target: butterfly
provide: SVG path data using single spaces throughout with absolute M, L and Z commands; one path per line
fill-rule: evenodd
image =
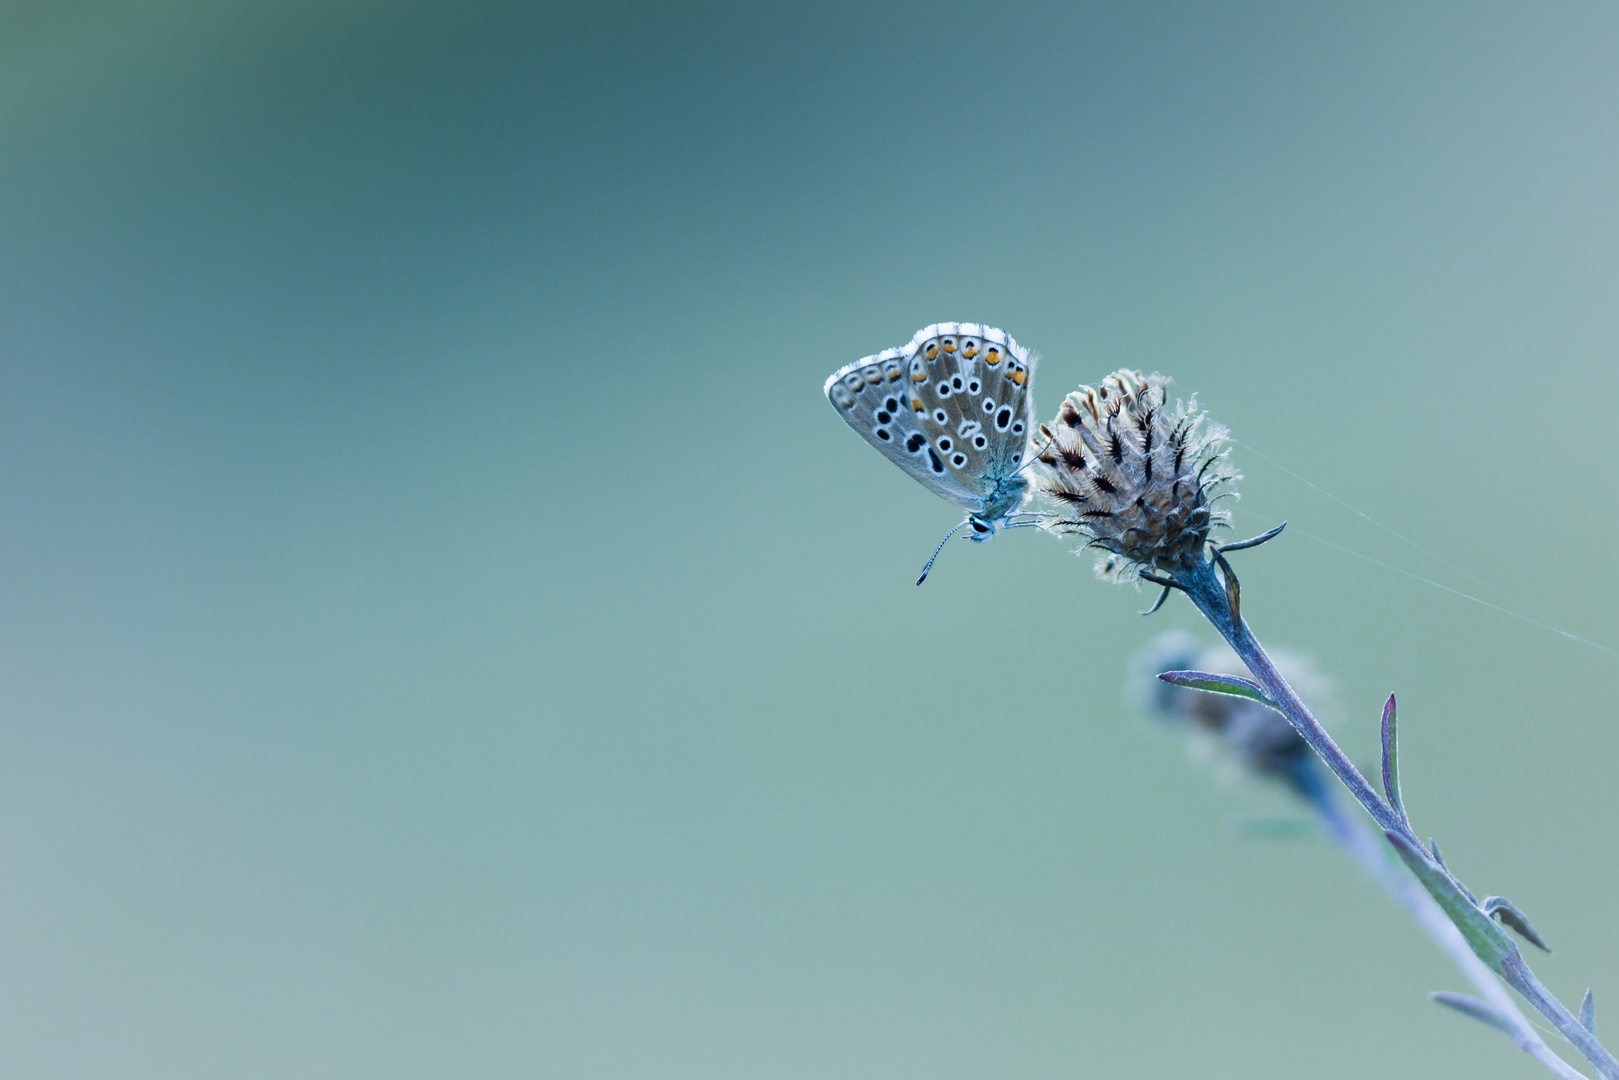
M 971 323 L 939 323 L 921 329 L 906 346 L 885 350 L 842 367 L 827 379 L 823 392 L 845 421 L 872 446 L 930 490 L 967 511 L 967 517 L 942 539 L 917 581 L 920 586 L 945 542 L 962 527 L 971 527 L 970 539 L 983 542 L 1002 529 L 1037 525 L 1039 515 L 1020 512 L 1029 484 L 1019 472 L 1028 454 L 1027 437 L 1031 426 L 1033 357 L 1002 330 Z

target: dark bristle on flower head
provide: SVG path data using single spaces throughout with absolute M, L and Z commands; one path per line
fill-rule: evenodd
M 1098 387 L 1083 386 L 1065 398 L 1053 425 L 1040 427 L 1047 444 L 1032 475 L 1035 488 L 1064 512 L 1046 527 L 1054 532 L 1081 535 L 1104 553 L 1097 567 L 1100 576 L 1127 581 L 1143 568 L 1170 574 L 1199 562 L 1210 528 L 1225 525 L 1228 515 L 1213 504 L 1219 487 L 1239 478 L 1225 463 L 1226 430 L 1208 421 L 1195 402 L 1167 404 L 1165 376 L 1124 369 L 1107 376 Z

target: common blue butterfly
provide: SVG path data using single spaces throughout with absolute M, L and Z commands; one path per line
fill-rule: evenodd
M 844 420 L 878 451 L 932 491 L 967 511 L 968 517 L 944 538 L 969 525 L 973 541 L 985 541 L 1001 529 L 1038 525 L 1037 516 L 1018 512 L 1027 497 L 1028 482 L 1019 472 L 1028 454 L 1027 438 L 1031 428 L 1033 357 L 1002 330 L 971 323 L 940 323 L 923 328 L 903 347 L 891 348 L 846 365 L 827 378 L 823 392 Z M 916 583 L 925 581 L 932 558 Z

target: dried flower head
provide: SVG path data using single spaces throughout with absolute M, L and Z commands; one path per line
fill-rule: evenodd
M 1039 445 L 1044 445 L 1034 472 L 1035 489 L 1059 506 L 1062 514 L 1046 528 L 1059 533 L 1075 533 L 1090 538 L 1085 546 L 1103 549 L 1096 571 L 1104 578 L 1127 581 L 1142 567 L 1173 573 L 1199 560 L 1210 528 L 1227 523 L 1228 515 L 1214 505 L 1218 486 L 1239 478 L 1225 463 L 1225 429 L 1208 421 L 1194 400 L 1167 405 L 1165 376 L 1122 369 L 1108 376 L 1095 388 L 1084 386 L 1066 397 L 1052 426 L 1041 425 Z
M 1160 636 L 1147 645 L 1132 663 L 1132 696 L 1142 709 L 1163 720 L 1186 727 L 1206 737 L 1200 751 L 1210 746 L 1225 760 L 1236 765 L 1239 772 L 1261 778 L 1279 780 L 1301 790 L 1319 779 L 1312 752 L 1285 717 L 1268 707 L 1250 699 L 1224 694 L 1208 693 L 1163 682 L 1156 677 L 1161 671 L 1195 670 L 1240 675 L 1246 670 L 1233 652 L 1225 648 L 1205 649 L 1186 633 L 1172 632 Z M 1331 684 L 1307 658 L 1279 652 L 1274 657 L 1291 684 L 1317 702 L 1331 698 Z

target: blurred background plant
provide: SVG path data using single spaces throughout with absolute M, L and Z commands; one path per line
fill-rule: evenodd
M 1312 811 L 1333 801 L 1323 793 L 1325 776 L 1319 762 L 1284 717 L 1256 701 L 1231 695 L 1210 694 L 1159 680 L 1160 672 L 1198 670 L 1245 676 L 1247 670 L 1228 646 L 1203 646 L 1186 631 L 1174 630 L 1157 635 L 1132 659 L 1126 699 L 1139 711 L 1164 723 L 1183 742 L 1189 757 L 1227 783 L 1255 780 L 1282 785 Z M 1272 654 L 1287 679 L 1320 716 L 1335 717 L 1334 685 L 1309 656 L 1287 650 L 1274 650 Z M 1261 818 L 1236 818 L 1239 827 L 1246 831 Z

